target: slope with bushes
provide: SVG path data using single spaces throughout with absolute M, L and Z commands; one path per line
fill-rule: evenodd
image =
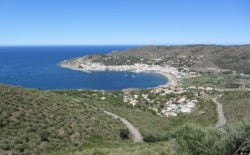
M 131 57 L 142 58 L 152 60 L 159 58 L 164 59 L 166 63 L 171 62 L 170 64 L 174 64 L 178 66 L 183 65 L 196 69 L 213 68 L 220 68 L 227 69 L 249 74 L 250 72 L 250 45 L 231 46 L 211 45 L 187 45 L 185 46 L 149 46 L 137 48 L 133 48 L 126 50 L 122 52 L 118 52 L 116 51 L 110 54 L 111 56 L 126 57 Z
M 63 95 L 43 91 L 26 89 L 15 87 L 0 85 L 0 154 L 9 153 L 26 154 L 38 152 L 49 153 L 61 150 L 74 150 L 78 148 L 83 147 L 92 143 L 113 143 L 121 141 L 120 134 L 120 130 L 125 128 L 120 121 L 113 119 L 102 112 L 83 105 L 76 102 L 71 98 Z
M 88 103 L 97 107 L 100 107 L 107 110 L 119 115 L 120 116 L 127 119 L 129 121 L 136 127 L 138 128 L 143 135 L 143 137 L 152 136 L 157 137 L 155 138 L 160 138 L 165 131 L 171 130 L 188 122 L 196 123 L 205 126 L 213 126 L 216 122 L 216 112 L 214 103 L 209 100 L 201 100 L 201 102 L 193 112 L 186 114 L 182 114 L 176 117 L 162 117 L 158 115 L 150 109 L 146 108 L 147 104 L 140 103 L 139 102 L 137 106 L 133 107 L 127 103 L 123 102 L 123 91 L 107 91 L 103 92 L 99 91 L 77 90 L 65 90 L 63 91 L 56 91 L 56 93 L 67 95 L 76 98 L 80 100 L 89 100 Z M 105 100 L 101 100 L 104 96 Z M 89 102 L 94 100 L 95 102 Z
M 220 102 L 223 103 L 223 108 L 225 116 L 229 123 L 232 123 L 240 121 L 243 119 L 250 118 L 250 91 L 230 91 L 228 92 L 224 92 L 224 94 L 221 99 Z

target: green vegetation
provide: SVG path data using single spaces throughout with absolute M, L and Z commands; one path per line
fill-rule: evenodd
M 205 100 L 201 99 L 201 102 L 193 112 L 188 114 L 182 114 L 177 117 L 171 117 L 167 118 L 165 117 L 161 117 L 157 115 L 151 110 L 146 108 L 147 103 L 141 103 L 137 106 L 133 107 L 123 102 L 123 91 L 112 91 L 108 92 L 90 91 L 83 90 L 79 91 L 69 90 L 71 91 L 65 90 L 67 91 L 57 91 L 57 93 L 71 96 L 80 100 L 84 99 L 89 101 L 88 103 L 92 103 L 94 102 L 89 102 L 95 100 L 94 106 L 103 108 L 121 116 L 128 120 L 138 128 L 145 138 L 147 136 L 152 136 L 160 138 L 165 131 L 171 130 L 177 127 L 182 125 L 186 122 L 195 123 L 205 126 L 209 126 L 209 125 L 213 126 L 215 124 L 217 115 L 216 114 L 215 107 L 214 103 L 209 100 Z M 101 97 L 105 97 L 105 100 L 101 100 Z M 164 101 L 162 97 L 159 98 Z M 147 90 L 143 91 L 144 94 Z M 170 96 L 166 96 L 167 99 Z
M 115 52 L 105 55 L 96 55 L 73 59 L 66 62 L 73 66 L 78 67 L 83 62 L 89 61 L 102 63 L 106 65 L 131 65 L 138 63 L 175 66 L 180 71 L 188 71 L 187 67 L 192 70 L 200 72 L 207 72 L 198 77 L 184 79 L 182 83 L 184 87 L 194 86 L 199 87 L 209 87 L 220 88 L 226 92 L 218 92 L 225 95 L 220 98 L 227 121 L 227 125 L 222 129 L 214 129 L 217 118 L 215 105 L 210 98 L 217 96 L 216 91 L 204 91 L 188 89 L 180 94 L 161 94 L 153 93 L 149 90 L 131 91 L 98 91 L 76 90 L 52 91 L 44 91 L 0 85 L 0 154 L 68 154 L 113 155 L 118 154 L 131 155 L 150 155 L 154 154 L 161 155 L 167 154 L 194 155 L 227 155 L 241 152 L 243 144 L 249 148 L 250 134 L 250 91 L 231 91 L 235 88 L 243 87 L 250 88 L 250 79 L 247 75 L 243 76 L 231 74 L 234 72 L 250 74 L 250 46 L 219 46 L 192 45 L 188 46 L 154 46 L 130 49 L 123 52 Z M 191 113 L 180 113 L 176 111 L 177 117 L 163 117 L 161 110 L 165 108 L 165 102 L 179 104 L 175 101 L 183 98 L 187 102 L 194 100 L 198 103 Z M 143 136 L 145 143 L 136 144 L 131 142 L 128 129 L 118 120 L 106 115 L 102 109 L 112 112 L 126 119 L 139 129 Z M 132 101 L 138 102 L 134 107 L 127 103 Z M 221 75 L 217 73 L 221 69 L 225 69 Z
M 219 154 L 225 155 L 232 154 L 238 150 L 242 145 L 250 139 L 250 120 L 240 121 L 249 117 L 249 105 L 250 91 L 241 91 L 223 92 L 224 96 L 220 100 L 223 104 L 224 112 L 229 123 L 224 129 L 217 129 L 213 128 L 217 115 L 215 111 L 215 104 L 208 98 L 199 98 L 199 103 L 192 113 L 185 114 L 181 114 L 176 117 L 161 117 L 151 110 L 145 107 L 158 102 L 165 102 L 167 98 L 172 97 L 174 94 L 163 96 L 155 96 L 149 95 L 149 98 L 156 98 L 155 103 L 149 103 L 139 98 L 141 105 L 133 107 L 123 102 L 123 95 L 127 92 L 119 91 L 98 91 L 76 90 L 50 91 L 43 91 L 5 86 L 1 85 L 0 88 L 0 154 L 10 153 L 23 154 L 70 154 L 103 155 L 122 154 L 126 155 L 177 154 L 195 155 L 202 154 L 206 155 Z M 120 122 L 104 114 L 99 108 L 103 108 L 127 119 L 138 128 L 143 135 L 145 142 L 140 144 L 132 143 L 129 139 L 129 132 Z M 133 91 L 133 94 L 144 93 L 149 93 L 147 89 L 140 91 Z M 192 98 L 192 94 L 186 95 Z
M 250 45 L 234 46 L 227 46 L 205 45 L 188 45 L 186 46 L 148 46 L 137 48 L 133 48 L 120 52 L 115 51 L 111 53 L 107 54 L 101 54 L 93 55 L 72 59 L 63 62 L 61 63 L 76 67 L 79 67 L 79 64 L 86 62 L 96 62 L 101 63 L 105 65 L 132 65 L 136 63 L 140 63 L 152 65 L 152 64 L 159 65 L 167 65 L 175 67 L 181 71 L 187 71 L 187 67 L 193 71 L 204 72 L 212 72 L 216 73 L 219 71 L 226 72 L 230 72 L 235 71 L 238 73 L 250 74 Z
M 236 153 L 236 151 L 240 148 L 242 144 L 249 141 L 250 139 L 250 120 L 246 120 L 239 123 L 225 127 L 225 129 L 223 130 L 212 128 L 203 127 L 195 125 L 185 125 L 175 132 L 176 136 L 176 140 L 178 145 L 178 154 L 193 155 L 197 155 L 201 154 L 208 155 L 230 155 Z
M 110 146 L 104 145 L 106 146 L 101 146 L 89 148 L 79 151 L 71 154 L 74 155 L 175 155 L 176 153 L 176 146 L 174 142 L 174 141 L 167 141 L 163 142 L 150 143 L 134 144 L 130 144 L 130 143 L 122 145 L 114 145 Z M 70 153 L 64 153 L 61 155 L 67 155 Z
M 115 120 L 107 116 L 102 112 L 91 108 L 83 104 L 78 103 L 69 97 L 51 92 L 19 88 L 0 85 L 0 154 L 9 153 L 26 154 L 43 152 L 43 153 L 48 154 L 60 150 L 75 150 L 92 143 L 112 143 L 121 142 L 120 134 L 120 130 L 124 129 L 124 126 L 117 120 Z
M 245 118 L 250 118 L 250 91 L 233 91 L 229 92 L 225 92 L 222 98 L 220 100 L 222 104 L 223 102 L 223 108 L 225 115 L 226 118 L 230 123 L 239 121 Z
M 129 139 L 129 130 L 127 129 L 121 129 L 120 132 L 120 136 L 123 140 L 128 139 Z
M 217 65 L 223 68 L 234 70 L 241 73 L 250 74 L 250 64 L 249 66 L 250 55 L 249 46 L 238 46 L 238 48 L 230 48 L 225 51 L 223 50 L 219 51 L 214 55 L 213 62 Z
M 161 136 L 164 131 L 167 131 L 177 127 L 181 125 L 186 122 L 192 122 L 207 126 L 208 125 L 213 125 L 213 124 L 216 120 L 216 116 L 214 104 L 210 102 L 205 102 L 199 106 L 193 113 L 189 114 L 182 114 L 177 117 L 168 117 L 170 118 L 161 117 L 152 113 L 152 112 L 148 110 L 144 111 L 138 108 L 133 108 L 122 105 L 114 106 L 115 105 L 111 105 L 107 104 L 103 107 L 108 109 L 115 113 L 117 113 L 121 116 L 127 119 L 131 122 L 136 125 L 143 135 L 146 136 L 152 135 L 156 137 Z M 207 110 L 208 107 L 208 112 Z
M 197 77 L 189 78 L 183 80 L 183 84 L 185 87 L 192 86 L 197 86 L 197 87 L 201 86 L 205 86 L 223 88 L 238 88 L 241 86 L 250 87 L 250 78 L 245 78 L 238 75 L 226 74 L 210 74 L 204 73 L 206 74 L 201 74 L 201 75 Z
M 201 155 L 230 155 L 235 153 L 240 154 L 242 146 L 246 145 L 249 149 L 249 143 L 247 143 L 250 139 L 250 121 L 246 120 L 241 122 L 234 124 L 226 126 L 224 130 L 207 127 L 197 125 L 193 124 L 186 124 L 181 126 L 175 130 L 171 134 L 171 139 L 167 141 L 156 142 L 137 144 L 132 144 L 128 143 L 124 145 L 108 145 L 96 147 L 89 148 L 73 153 L 75 155 L 79 155 L 83 154 L 88 155 L 114 155 L 118 154 L 127 155 L 150 155 L 154 154 L 158 155 Z
M 221 68 L 225 69 L 234 70 L 240 73 L 250 74 L 250 45 L 234 46 L 227 46 L 205 45 L 189 45 L 185 46 L 147 46 L 139 48 L 132 48 L 122 52 L 114 52 L 109 55 L 123 57 L 125 56 L 130 57 L 134 57 L 146 59 L 149 61 L 153 61 L 160 64 L 167 64 L 172 66 L 181 67 L 191 67 L 195 69 L 201 70 L 205 70 L 205 68 Z M 160 62 L 154 60 L 159 58 L 162 59 Z

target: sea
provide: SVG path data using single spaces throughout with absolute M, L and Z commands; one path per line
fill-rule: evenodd
M 27 88 L 33 88 L 45 90 L 74 89 L 103 90 L 119 90 L 131 88 L 145 89 L 158 86 L 166 83 L 167 79 L 163 75 L 155 73 L 144 73 L 122 72 L 109 71 L 95 72 L 88 73 L 62 68 L 57 65 L 60 61 L 67 59 L 88 55 L 97 54 L 104 54 L 116 50 L 125 50 L 134 46 L 0 46 L 0 84 L 19 86 Z

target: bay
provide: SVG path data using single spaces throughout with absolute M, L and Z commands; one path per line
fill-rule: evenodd
M 5 84 L 25 87 L 28 88 L 34 88 L 46 90 L 65 89 L 73 89 L 118 90 L 130 88 L 141 88 L 139 89 L 155 87 L 166 83 L 167 79 L 163 75 L 152 73 L 142 73 L 120 72 L 114 72 L 110 71 L 86 73 L 78 71 L 75 71 L 57 66 L 58 63 L 63 60 L 86 55 L 99 53 L 104 54 L 116 50 L 125 50 L 134 46 L 13 46 L 11 47 L 0 47 L 0 83 Z

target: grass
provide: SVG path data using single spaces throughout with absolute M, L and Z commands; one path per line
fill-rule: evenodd
M 84 99 L 89 101 L 88 103 L 92 103 L 94 102 L 89 102 L 95 100 L 94 106 L 101 107 L 116 114 L 118 114 L 122 117 L 126 118 L 128 120 L 137 127 L 144 136 L 148 136 L 152 135 L 156 137 L 162 136 L 165 131 L 169 131 L 179 126 L 184 124 L 186 122 L 190 122 L 197 123 L 204 126 L 212 126 L 216 123 L 216 118 L 215 105 L 209 100 L 201 100 L 200 104 L 197 107 L 192 113 L 188 114 L 182 114 L 177 117 L 171 117 L 167 118 L 165 117 L 161 117 L 157 115 L 150 110 L 145 108 L 146 104 L 144 104 L 141 106 L 132 107 L 126 103 L 123 103 L 122 96 L 123 92 L 119 91 L 115 91 L 103 93 L 98 91 L 94 92 L 88 91 L 75 91 L 57 91 L 57 93 L 69 95 L 80 100 Z M 103 95 L 107 98 L 104 100 L 100 100 Z
M 190 78 L 184 79 L 183 82 L 182 82 L 185 87 L 192 86 L 206 86 L 222 88 L 239 88 L 242 84 L 246 85 L 250 85 L 250 79 L 248 78 L 244 78 L 240 76 L 229 74 L 211 74 L 203 73 L 205 74 L 201 74 L 201 76 Z
M 89 148 L 79 151 L 72 153 L 72 155 L 116 155 L 120 154 L 118 155 L 175 155 L 176 153 L 176 146 L 174 142 L 175 141 L 167 141 L 163 142 L 149 143 L 136 144 L 130 143 L 122 145 L 102 146 L 95 147 L 93 148 Z M 69 153 L 64 153 L 65 155 Z
M 60 150 L 75 150 L 91 143 L 106 143 L 110 142 L 114 143 L 122 141 L 120 137 L 120 130 L 125 128 L 120 121 L 112 119 L 104 114 L 102 111 L 98 111 L 82 104 L 76 102 L 67 96 L 50 92 L 12 87 L 1 85 L 0 86 L 0 154 L 10 153 L 23 154 L 32 154 L 36 152 L 48 154 Z
M 223 103 L 223 108 L 226 119 L 229 123 L 236 122 L 241 120 L 245 118 L 250 118 L 250 91 L 234 91 L 232 92 L 225 92 L 223 97 L 219 100 Z
M 245 120 L 240 122 L 232 124 L 226 126 L 223 130 L 209 127 L 206 127 L 191 123 L 185 124 L 179 127 L 173 131 L 173 137 L 171 140 L 158 142 L 150 143 L 135 144 L 129 143 L 122 145 L 104 145 L 96 147 L 91 147 L 72 153 L 74 155 L 82 155 L 80 154 L 89 155 L 114 155 L 118 154 L 127 155 L 201 155 L 228 155 L 237 153 L 238 155 L 242 150 L 242 145 L 246 144 L 245 148 L 249 147 L 249 143 L 245 143 L 250 140 L 250 120 Z M 68 153 L 63 152 L 63 155 Z
M 120 115 L 121 116 L 126 118 L 131 122 L 136 125 L 137 128 L 141 131 L 144 136 L 152 135 L 157 136 L 159 136 L 166 131 L 170 131 L 186 122 L 191 122 L 200 124 L 206 126 L 212 125 L 215 123 L 216 119 L 215 107 L 213 103 L 209 102 L 205 102 L 200 104 L 198 108 L 192 113 L 190 114 L 182 114 L 177 117 L 171 117 L 167 118 L 165 117 L 161 117 L 152 113 L 151 111 L 143 111 L 140 109 L 123 106 L 115 106 L 105 105 L 104 107 Z
M 83 154 L 103 155 L 122 154 L 127 155 L 176 154 L 195 155 L 202 154 L 206 155 L 215 154 L 221 154 L 223 155 L 232 154 L 245 142 L 250 139 L 250 120 L 240 121 L 245 118 L 249 118 L 249 102 L 250 92 L 225 92 L 221 99 L 226 117 L 230 122 L 223 130 L 213 128 L 216 121 L 215 105 L 208 99 L 199 99 L 200 103 L 192 113 L 179 115 L 175 117 L 164 118 L 154 114 L 143 106 L 132 107 L 122 101 L 123 91 L 117 91 L 104 92 L 100 91 L 80 91 L 76 90 L 58 91 L 43 91 L 0 85 L 0 154 L 12 153 L 21 154 Z M 138 128 L 145 138 L 149 143 L 135 144 L 128 140 L 122 140 L 120 131 L 125 131 L 123 125 L 117 120 L 112 119 L 101 111 L 92 108 L 87 105 L 93 105 L 97 107 L 101 107 L 113 112 L 127 119 Z M 101 97 L 105 97 L 104 101 Z
M 240 148 L 242 144 L 250 140 L 250 123 L 249 119 L 244 121 L 238 122 L 238 123 L 226 126 L 223 130 L 213 128 L 203 127 L 193 124 L 185 125 L 175 132 L 177 144 L 178 144 L 178 154 L 193 155 L 197 155 L 201 154 L 208 155 L 225 155 L 234 154 Z

